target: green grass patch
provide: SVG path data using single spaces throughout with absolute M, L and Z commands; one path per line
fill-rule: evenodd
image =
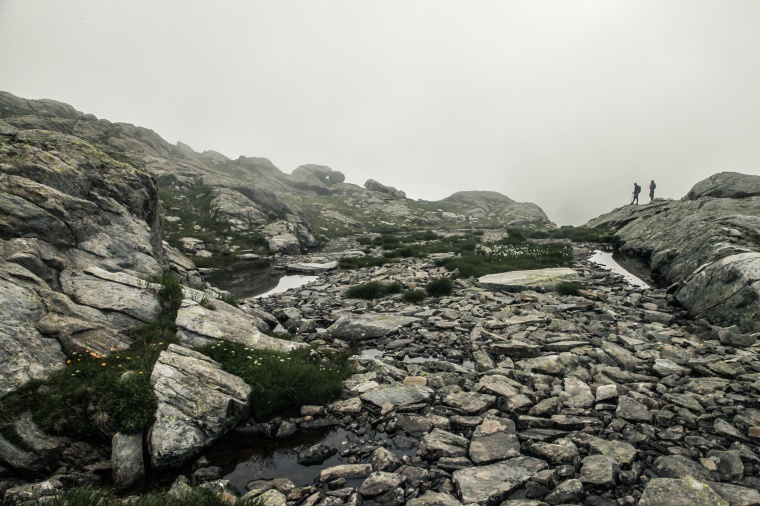
M 112 432 L 137 433 L 146 430 L 153 421 L 157 404 L 149 378 L 153 367 L 161 351 L 176 340 L 176 313 L 182 298 L 182 289 L 178 279 L 170 273 L 166 272 L 148 281 L 162 282 L 161 298 L 162 312 L 154 321 L 129 331 L 134 343 L 129 348 L 104 355 L 88 350 L 83 353 L 74 353 L 70 355 L 64 368 L 51 374 L 47 379 L 31 381 L 19 390 L 0 399 L 0 431 L 8 429 L 23 411 L 31 410 L 34 421 L 45 431 L 59 434 L 102 435 L 108 438 Z
M 582 283 L 575 281 L 569 282 L 563 282 L 556 285 L 555 289 L 558 294 L 563 295 L 579 295 L 579 291 L 586 288 Z
M 305 348 L 290 352 L 282 352 L 267 350 L 254 350 L 235 343 L 223 343 L 202 348 L 198 350 L 220 363 L 223 369 L 242 378 L 252 387 L 251 398 L 252 412 L 255 420 L 266 420 L 276 415 L 288 415 L 297 413 L 302 405 L 322 405 L 340 396 L 343 391 L 342 382 L 353 373 L 347 359 L 354 353 L 350 352 L 329 354 L 319 353 L 312 349 Z
M 402 300 L 408 303 L 419 303 L 426 299 L 428 293 L 423 289 L 415 289 L 405 292 L 402 296 Z
M 425 289 L 428 295 L 432 297 L 438 297 L 443 296 L 450 295 L 453 289 L 453 283 L 451 279 L 447 277 L 443 276 L 441 277 L 435 278 L 427 283 Z
M 402 285 L 398 282 L 394 282 L 387 284 L 377 281 L 370 281 L 362 284 L 353 286 L 347 289 L 345 295 L 348 298 L 356 298 L 369 300 L 383 297 L 387 295 L 400 293 L 403 289 Z
M 458 269 L 460 274 L 466 277 L 479 277 L 487 274 L 520 270 L 527 270 L 558 267 L 565 267 L 571 265 L 573 257 L 571 245 L 560 243 L 535 243 L 527 242 L 523 244 L 517 244 L 496 246 L 470 253 L 466 253 L 459 256 L 437 260 L 435 264 L 445 267 L 451 271 Z
M 512 228 L 508 229 L 509 236 L 500 243 L 503 244 L 513 244 L 526 241 L 528 239 L 568 239 L 574 242 L 582 242 L 611 243 L 614 233 L 611 229 L 603 227 L 598 227 L 594 228 L 584 227 L 563 226 L 556 229 L 540 229 Z

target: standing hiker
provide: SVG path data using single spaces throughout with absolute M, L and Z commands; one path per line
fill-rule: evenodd
M 649 191 L 650 203 L 653 202 L 654 198 L 654 194 L 656 186 L 654 180 L 651 180 L 649 187 Z
M 633 197 L 632 200 L 631 204 L 634 204 L 634 201 L 638 206 L 639 202 L 638 201 L 639 195 L 641 191 L 641 186 L 640 186 L 636 183 L 634 183 Z

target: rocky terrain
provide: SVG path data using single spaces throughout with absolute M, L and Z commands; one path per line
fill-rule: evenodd
M 760 234 L 760 176 L 723 172 L 697 183 L 685 197 L 678 201 L 657 200 L 652 204 L 624 206 L 589 222 L 587 226 L 609 226 L 615 230 L 617 248 L 622 254 L 639 261 L 650 269 L 654 278 L 663 286 L 673 285 L 676 300 L 688 309 L 694 318 L 703 318 L 725 325 L 735 324 L 745 331 L 760 330 Z
M 127 124 L 112 122 L 79 112 L 69 105 L 49 100 L 27 100 L 0 91 L 0 119 L 20 130 L 44 129 L 78 137 L 113 158 L 148 172 L 157 180 L 166 212 L 165 236 L 173 246 L 180 248 L 189 243 L 182 238 L 195 238 L 185 252 L 205 256 L 214 254 L 249 251 L 292 254 L 314 248 L 327 237 L 378 229 L 436 228 L 478 224 L 485 226 L 553 226 L 543 211 L 534 204 L 516 202 L 496 192 L 460 192 L 442 201 L 430 202 L 407 199 L 404 192 L 371 179 L 362 186 L 346 183 L 344 174 L 325 166 L 310 164 L 299 166 L 290 174 L 284 173 L 265 158 L 247 157 L 232 159 L 213 151 L 198 153 L 182 143 L 172 146 L 151 130 Z
M 81 484 L 107 484 L 126 491 L 158 476 L 171 476 L 176 494 L 191 485 L 206 487 L 228 498 L 258 498 L 271 505 L 414 504 L 598 505 L 760 505 L 760 364 L 758 360 L 756 237 L 760 178 L 723 172 L 695 186 L 683 201 L 624 207 L 591 223 L 615 227 L 619 251 L 648 265 L 662 287 L 642 290 L 588 261 L 593 245 L 576 246 L 573 268 L 466 279 L 437 266 L 432 258 L 403 258 L 381 267 L 347 270 L 336 268 L 341 257 L 365 255 L 351 236 L 318 254 L 278 256 L 283 269 L 320 273 L 316 283 L 275 296 L 229 304 L 226 292 L 206 285 L 194 263 L 164 241 L 164 221 L 201 233 L 211 222 L 196 209 L 183 218 L 172 214 L 183 200 L 200 202 L 219 220 L 236 227 L 226 247 L 264 238 L 270 249 L 289 254 L 318 243 L 314 230 L 411 224 L 484 223 L 509 207 L 511 224 L 550 225 L 535 206 L 519 204 L 492 192 L 461 192 L 439 203 L 412 203 L 400 191 L 369 180 L 365 190 L 345 184 L 343 175 L 322 166 L 303 166 L 287 177 L 263 159 L 229 160 L 217 153 L 197 154 L 185 146 L 169 146 L 149 130 L 98 120 L 53 101 L 27 101 L 0 93 L 0 308 L 0 489 L 3 504 L 46 504 L 62 491 Z M 155 420 L 143 431 L 117 431 L 97 406 L 87 406 L 88 417 L 98 421 L 91 438 L 45 433 L 29 411 L 8 411 L 6 401 L 36 381 L 62 370 L 81 372 L 69 363 L 85 353 L 110 363 L 137 342 L 133 331 L 170 314 L 176 331 L 171 343 L 155 342 L 157 360 L 149 371 L 126 370 L 118 382 L 131 383 L 144 371 L 156 403 Z M 288 352 L 308 345 L 319 351 L 356 349 L 355 374 L 346 381 L 344 396 L 325 406 L 302 406 L 300 416 L 263 421 L 251 417 L 250 386 L 196 349 L 221 342 Z M 242 478 L 210 451 L 226 436 L 289 441 L 308 431 L 338 429 L 345 441 L 298 446 L 299 465 L 318 469 L 316 480 Z M 443 275 L 455 280 L 452 294 L 411 304 L 397 294 L 370 301 L 346 298 L 347 288 L 367 281 L 396 282 L 409 291 Z M 168 313 L 161 273 L 182 279 L 177 307 Z M 359 209 L 381 210 L 389 224 L 355 220 Z M 583 285 L 576 295 L 560 295 L 555 288 L 562 279 Z M 171 208 L 166 216 L 159 200 L 159 185 L 169 183 Z M 287 329 L 292 341 L 267 336 Z M 248 176 L 267 184 L 240 186 Z M 204 251 L 188 236 L 192 252 Z

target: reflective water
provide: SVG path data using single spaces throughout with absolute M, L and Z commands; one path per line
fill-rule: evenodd
M 278 279 L 278 283 L 275 287 L 263 293 L 254 296 L 254 298 L 258 298 L 284 292 L 290 289 L 299 287 L 318 280 L 318 276 L 296 274 L 298 275 L 286 275 Z
M 624 277 L 625 280 L 631 285 L 643 288 L 650 288 L 649 284 L 640 278 L 636 276 L 627 270 L 615 259 L 615 255 L 613 253 L 596 250 L 590 258 L 590 261 L 602 266 L 607 269 Z

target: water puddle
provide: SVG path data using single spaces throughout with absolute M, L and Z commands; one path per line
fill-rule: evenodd
M 253 296 L 253 298 L 260 298 L 284 292 L 290 289 L 297 288 L 317 280 L 319 276 L 307 275 L 302 275 L 286 275 L 280 278 L 277 285 L 273 288 L 263 293 Z
M 650 285 L 624 268 L 615 258 L 613 253 L 599 250 L 595 250 L 589 260 L 592 262 L 602 266 L 610 271 L 620 275 L 630 284 L 637 287 L 648 289 Z
M 230 481 L 241 495 L 247 493 L 246 484 L 255 480 L 270 480 L 280 478 L 290 479 L 298 487 L 314 484 L 323 469 L 334 466 L 348 463 L 341 453 L 347 449 L 348 441 L 353 435 L 341 428 L 326 431 L 302 431 L 289 438 L 283 439 L 272 438 L 262 435 L 247 435 L 234 432 L 226 436 L 204 455 L 214 464 L 222 467 L 225 479 Z M 314 444 L 324 444 L 339 451 L 319 465 L 306 466 L 298 463 L 298 454 Z M 371 449 L 383 445 L 400 458 L 404 455 L 413 455 L 417 449 L 401 450 L 395 447 L 393 441 L 384 434 L 377 433 L 368 444 L 367 455 L 357 452 L 357 457 L 368 457 Z

